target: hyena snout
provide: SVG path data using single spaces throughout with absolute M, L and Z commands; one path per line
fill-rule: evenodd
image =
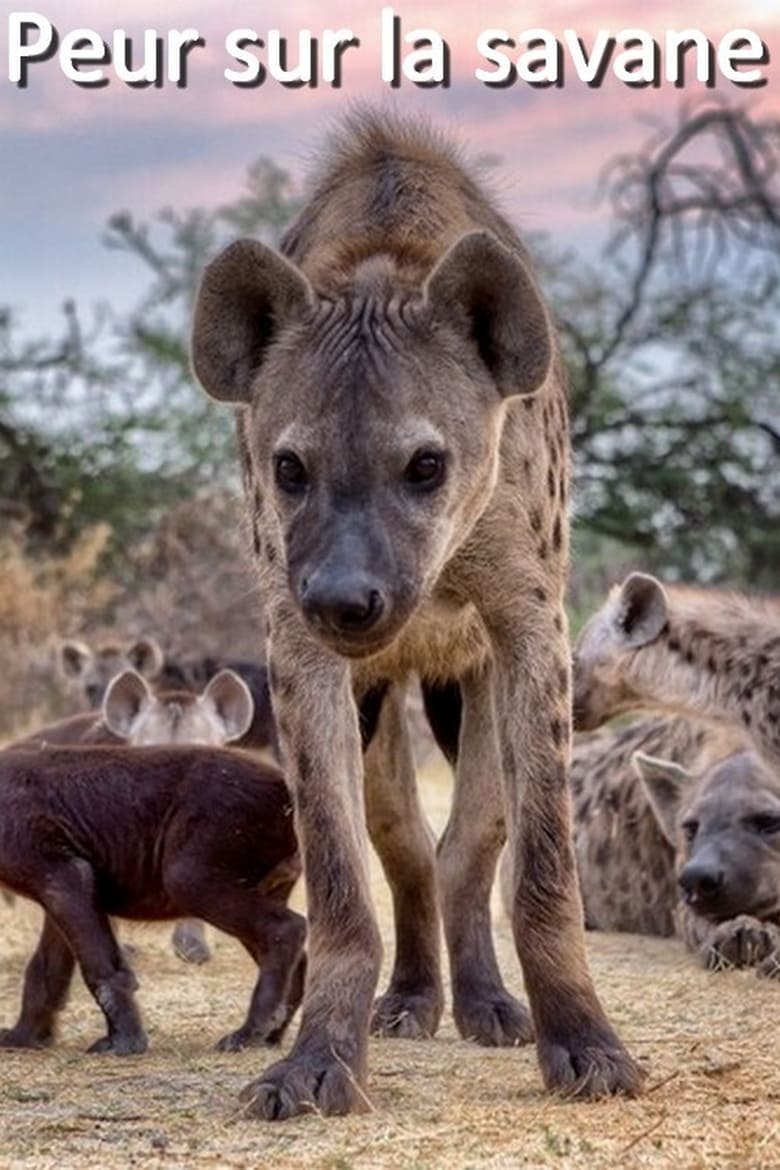
M 703 910 L 707 907 L 716 903 L 723 893 L 725 882 L 725 874 L 715 858 L 706 858 L 699 860 L 692 860 L 685 865 L 679 875 L 679 884 L 688 903 Z
M 362 635 L 371 631 L 378 625 L 386 611 L 388 603 L 386 594 L 379 579 L 368 571 L 351 572 L 339 567 L 331 569 L 321 569 L 301 581 L 300 594 L 301 607 L 305 616 L 310 623 L 322 631 L 338 636 Z

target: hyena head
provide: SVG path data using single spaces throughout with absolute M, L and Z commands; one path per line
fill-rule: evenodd
M 230 670 L 219 671 L 200 695 L 184 691 L 173 691 L 154 694 L 143 676 L 133 670 L 126 670 L 110 682 L 104 698 L 102 708 L 103 721 L 113 733 L 133 746 L 192 744 L 217 747 L 241 738 L 249 728 L 253 717 L 253 700 L 248 688 L 241 678 Z
M 635 652 L 658 638 L 667 626 L 668 614 L 666 593 L 660 583 L 650 576 L 634 572 L 621 585 L 613 587 L 605 603 L 585 624 L 575 644 L 573 659 L 573 713 L 575 730 L 593 730 L 611 716 L 635 708 L 642 697 L 632 688 L 627 668 Z
M 110 681 L 124 669 L 131 668 L 150 680 L 157 679 L 163 667 L 163 655 L 159 644 L 153 639 L 142 638 L 126 644 L 105 643 L 93 649 L 82 641 L 66 640 L 59 646 L 59 664 L 63 675 L 86 700 L 90 707 L 96 708 L 101 705 Z
M 487 231 L 461 236 L 422 281 L 401 277 L 391 257 L 380 253 L 354 265 L 345 284 L 323 296 L 290 261 L 255 241 L 237 241 L 218 257 L 205 272 L 195 313 L 192 359 L 197 376 L 212 397 L 243 404 L 242 443 L 254 504 L 262 497 L 263 529 L 276 543 L 294 600 L 310 628 L 331 648 L 353 658 L 375 653 L 392 641 L 433 586 L 442 568 L 487 506 L 496 482 L 504 402 L 513 395 L 534 393 L 546 379 L 554 355 L 547 314 L 523 260 Z
M 751 752 L 741 752 L 717 763 L 698 778 L 676 764 L 637 753 L 633 759 L 661 829 L 675 847 L 680 894 L 692 910 L 715 923 L 743 914 L 780 923 L 780 780 Z

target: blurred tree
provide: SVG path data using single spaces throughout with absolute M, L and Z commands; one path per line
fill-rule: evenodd
M 23 525 L 31 542 L 67 546 L 85 527 L 97 521 L 107 522 L 114 531 L 114 553 L 145 532 L 172 503 L 202 488 L 236 481 L 230 415 L 214 407 L 192 383 L 187 352 L 190 314 L 200 272 L 208 259 L 237 234 L 252 234 L 273 243 L 298 206 L 288 176 L 272 162 L 261 158 L 249 169 L 245 192 L 231 204 L 211 210 L 161 211 L 152 224 L 138 223 L 126 210 L 111 217 L 104 237 L 107 247 L 130 253 L 149 269 L 150 285 L 136 306 L 124 315 L 102 304 L 87 329 L 72 301 L 66 304 L 61 338 L 25 339 L 9 309 L 0 312 L 0 523 Z
M 543 243 L 542 262 L 562 328 L 572 381 L 572 425 L 578 488 L 577 518 L 581 545 L 589 533 L 619 541 L 645 565 L 700 580 L 736 580 L 761 588 L 777 588 L 780 575 L 780 122 L 709 101 L 671 130 L 661 127 L 639 152 L 614 159 L 603 176 L 603 188 L 612 208 L 611 230 L 595 265 L 574 256 L 554 256 Z
M 148 290 L 128 316 L 114 320 L 115 333 L 121 353 L 133 371 L 133 384 L 150 387 L 152 397 L 146 408 L 148 424 L 153 421 L 166 449 L 156 456 L 163 467 L 168 461 L 197 485 L 224 481 L 235 465 L 230 417 L 194 388 L 190 372 L 188 348 L 191 315 L 199 278 L 206 263 L 224 246 L 239 235 L 249 235 L 274 244 L 299 206 L 290 177 L 269 159 L 261 158 L 248 168 L 245 193 L 231 203 L 210 211 L 196 209 L 181 213 L 167 208 L 159 214 L 153 226 L 136 222 L 127 210 L 110 218 L 104 240 L 109 248 L 130 253 L 148 267 L 151 279 Z

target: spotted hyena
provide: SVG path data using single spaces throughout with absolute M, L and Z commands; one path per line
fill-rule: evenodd
M 718 592 L 664 586 L 652 576 L 634 573 L 612 591 L 601 609 L 586 623 L 576 644 L 574 658 L 574 726 L 586 730 L 623 711 L 649 707 L 727 723 L 742 728 L 757 750 L 773 766 L 780 766 L 780 607 L 776 604 Z
M 635 763 L 665 836 L 675 852 L 676 872 L 682 899 L 678 912 L 678 928 L 683 938 L 709 968 L 756 967 L 760 975 L 780 979 L 780 777 L 751 752 L 740 752 L 716 764 L 697 776 L 672 762 L 637 753 Z
M 136 980 L 116 939 L 109 916 L 152 922 L 193 913 L 239 940 L 259 967 L 244 1023 L 218 1042 L 223 1052 L 279 1042 L 301 998 L 305 965 L 305 920 L 286 905 L 300 868 L 290 797 L 280 772 L 257 763 L 248 753 L 203 746 L 139 747 L 105 746 L 22 749 L 0 752 L 0 885 L 39 904 L 44 912 L 40 941 L 26 967 L 20 1014 L 13 1027 L 0 1029 L 0 1048 L 41 1047 L 53 1042 L 58 1016 L 65 1005 L 76 963 L 107 1023 L 107 1032 L 88 1051 L 121 1055 L 145 1051 L 147 1040 L 135 1000 Z
M 58 655 L 60 671 L 77 697 L 84 700 L 91 709 L 100 709 L 110 681 L 126 670 L 131 669 L 153 684 L 155 690 L 162 695 L 175 691 L 202 692 L 218 673 L 227 669 L 238 676 L 250 690 L 253 707 L 252 722 L 239 746 L 268 752 L 270 760 L 279 763 L 278 741 L 273 717 L 266 663 L 251 659 L 235 659 L 218 655 L 186 655 L 179 657 L 164 653 L 159 643 L 153 638 L 142 638 L 127 643 L 103 642 L 91 647 L 83 641 L 67 640 L 60 645 Z M 207 742 L 214 743 L 213 737 L 209 736 Z
M 209 394 L 237 405 L 240 455 L 266 612 L 272 695 L 302 843 L 310 916 L 310 965 L 301 1027 L 292 1051 L 246 1089 L 247 1109 L 262 1117 L 285 1117 L 310 1109 L 339 1114 L 364 1104 L 368 1031 L 382 948 L 367 883 L 366 818 L 393 890 L 398 938 L 390 987 L 374 1008 L 374 1029 L 395 1035 L 431 1034 L 443 1005 L 438 946 L 439 900 L 450 958 L 455 1018 L 462 1033 L 487 1043 L 519 1043 L 535 1036 L 544 1078 L 550 1089 L 595 1094 L 638 1090 L 641 1076 L 606 1019 L 588 974 L 571 836 L 568 772 L 570 749 L 570 671 L 563 597 L 567 571 L 568 432 L 566 390 L 554 332 L 522 244 L 450 147 L 428 130 L 374 113 L 354 115 L 329 144 L 308 202 L 276 251 L 252 239 L 233 243 L 207 268 L 198 294 L 192 361 Z M 399 695 L 406 678 L 414 673 L 457 699 L 458 759 L 453 809 L 436 857 L 420 808 Z M 487 904 L 506 822 L 515 862 L 513 925 L 532 1013 L 510 997 L 499 978 Z
M 111 680 L 126 669 L 133 669 L 149 680 L 159 679 L 164 667 L 165 659 L 159 643 L 153 638 L 141 638 L 126 642 L 112 641 L 103 641 L 92 647 L 82 640 L 66 639 L 58 646 L 58 663 L 61 674 L 79 700 L 83 699 L 90 708 L 99 708 Z
M 720 728 L 678 717 L 652 716 L 576 741 L 571 772 L 575 851 L 586 924 L 591 929 L 669 936 L 676 934 L 679 893 L 675 871 L 674 847 L 642 774 L 636 771 L 634 760 L 638 752 L 647 757 L 664 757 L 689 774 L 701 774 L 713 764 L 744 748 L 744 737 L 736 730 Z
M 131 746 L 194 745 L 218 747 L 237 742 L 247 747 L 247 738 L 254 724 L 252 695 L 243 680 L 231 671 L 225 670 L 215 675 L 200 694 L 183 691 L 154 691 L 144 677 L 134 670 L 126 670 L 109 682 L 100 710 L 76 715 L 39 729 L 11 745 L 9 750 L 45 749 L 63 745 L 112 745 L 127 744 Z M 187 918 L 176 924 L 173 934 L 174 951 L 183 961 L 200 964 L 209 960 L 210 954 L 202 922 Z

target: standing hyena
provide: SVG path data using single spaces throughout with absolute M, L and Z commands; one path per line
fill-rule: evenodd
M 567 776 L 570 751 L 569 652 L 562 599 L 567 565 L 568 430 L 564 380 L 551 324 L 517 237 L 447 147 L 429 132 L 375 114 L 348 121 L 303 212 L 281 244 L 284 256 L 253 240 L 235 242 L 206 269 L 196 308 L 192 356 L 199 380 L 214 397 L 237 404 L 241 457 L 266 608 L 273 703 L 297 811 L 310 914 L 310 965 L 301 1029 L 292 1051 L 245 1091 L 248 1108 L 261 1117 L 286 1117 L 311 1108 L 338 1114 L 360 1106 L 366 1070 L 367 1035 L 382 950 L 368 885 L 364 813 L 393 890 L 398 944 L 389 991 L 376 1004 L 375 1028 L 406 1035 L 434 1031 L 441 1009 L 435 855 L 417 798 L 408 738 L 398 707 L 399 685 L 413 672 L 458 694 L 460 741 L 453 810 L 439 850 L 438 873 L 456 1019 L 463 1033 L 490 1043 L 530 1039 L 530 1019 L 501 983 L 490 933 L 489 893 L 506 820 L 517 865 L 513 922 L 544 1079 L 550 1088 L 594 1094 L 638 1090 L 641 1076 L 606 1019 L 588 974 L 572 847 Z M 360 736 L 368 747 L 364 782 Z

